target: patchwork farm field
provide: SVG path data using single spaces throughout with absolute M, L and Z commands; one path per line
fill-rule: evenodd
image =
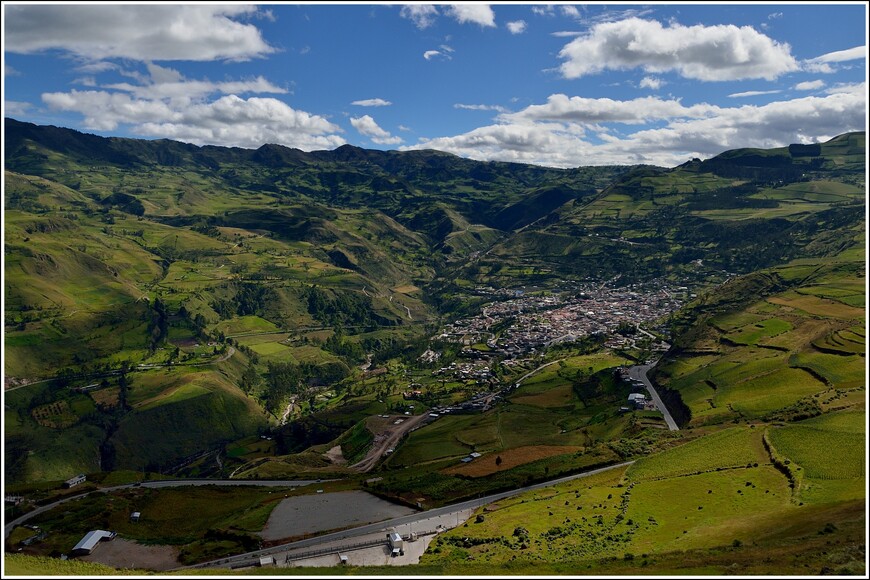
M 866 444 L 865 437 L 866 414 L 862 412 L 831 413 L 782 427 L 773 427 L 770 431 L 770 438 L 777 451 L 802 467 L 805 477 L 816 479 L 852 479 L 865 477 Z
M 663 479 L 716 470 L 718 468 L 735 468 L 769 461 L 761 444 L 762 430 L 745 427 L 734 427 L 702 437 L 679 446 L 639 460 L 629 468 L 627 475 L 633 481 Z
M 863 403 L 863 397 L 852 391 L 866 384 L 864 310 L 856 307 L 864 301 L 864 282 L 859 265 L 841 254 L 842 262 L 825 263 L 796 263 L 774 270 L 785 279 L 802 281 L 794 289 L 779 293 L 731 312 L 712 316 L 696 340 L 700 344 L 716 343 L 717 354 L 683 357 L 664 361 L 657 369 L 659 382 L 678 391 L 692 414 L 691 425 L 718 422 L 729 416 L 761 418 L 775 414 L 797 412 L 800 406 L 824 405 L 835 396 L 840 406 Z M 816 398 L 818 403 L 807 403 Z

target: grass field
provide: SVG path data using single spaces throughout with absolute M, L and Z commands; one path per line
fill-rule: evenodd
M 716 470 L 717 468 L 742 467 L 767 461 L 761 443 L 762 431 L 745 427 L 733 427 L 700 438 L 682 445 L 639 460 L 629 468 L 627 475 L 634 481 L 668 478 Z
M 445 474 L 462 475 L 470 477 L 480 477 L 492 474 L 501 470 L 505 470 L 541 459 L 558 455 L 578 452 L 583 450 L 583 447 L 561 446 L 526 446 L 491 453 L 475 459 L 470 463 L 459 465 L 442 470 Z
M 828 387 L 809 373 L 801 369 L 783 368 L 761 376 L 730 385 L 725 389 L 719 389 L 714 397 L 717 406 L 727 406 L 741 413 L 751 417 L 761 416 L 771 411 L 786 407 L 805 397 L 825 391 Z
M 866 414 L 862 412 L 842 412 L 827 414 L 811 419 L 782 427 L 776 427 L 771 430 L 771 440 L 778 452 L 786 456 L 803 468 L 805 477 L 817 479 L 852 479 L 865 477 L 866 444 L 865 439 Z
M 300 493 L 289 489 L 275 488 L 204 486 L 192 488 L 168 488 L 164 489 L 136 488 L 108 494 L 93 494 L 35 517 L 32 521 L 48 532 L 48 538 L 35 546 L 44 554 L 54 551 L 65 553 L 90 529 L 104 529 L 116 531 L 123 537 L 146 543 L 183 546 L 181 560 L 189 562 L 199 558 L 213 548 L 210 544 L 229 543 L 224 549 L 230 552 L 244 547 L 245 540 L 255 547 L 256 541 L 249 536 L 260 531 L 277 503 L 289 493 Z M 140 522 L 130 522 L 130 514 L 134 511 L 142 512 Z

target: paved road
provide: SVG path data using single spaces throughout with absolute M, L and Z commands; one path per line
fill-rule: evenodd
M 257 563 L 261 556 L 275 555 L 277 560 L 282 560 L 284 553 L 301 548 L 311 547 L 341 539 L 353 538 L 407 524 L 413 524 L 436 517 L 442 516 L 470 509 L 475 509 L 484 505 L 529 491 L 540 489 L 630 465 L 635 461 L 630 461 L 548 481 L 447 506 L 345 530 L 260 550 L 186 567 L 178 569 L 207 568 L 226 568 Z
M 92 493 L 104 493 L 139 486 L 157 489 L 170 487 L 215 485 L 224 486 L 255 486 L 278 487 L 299 487 L 319 482 L 314 480 L 282 481 L 284 480 L 220 480 L 198 479 L 181 479 L 177 480 L 159 480 L 142 482 L 138 485 L 134 483 L 102 488 L 88 492 L 68 497 L 35 509 L 4 525 L 4 537 L 8 538 L 13 528 L 25 522 L 35 516 L 50 510 L 64 503 L 84 497 Z
M 629 367 L 629 378 L 633 380 L 639 380 L 645 385 L 657 407 L 661 411 L 668 426 L 671 431 L 677 431 L 679 428 L 652 384 L 648 378 L 647 373 L 655 364 L 648 364 L 646 365 L 640 365 Z

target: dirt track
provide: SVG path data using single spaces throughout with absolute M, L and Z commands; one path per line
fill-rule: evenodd
M 178 566 L 177 556 L 179 551 L 177 547 L 158 545 L 144 545 L 120 538 L 115 538 L 113 541 L 100 542 L 91 554 L 79 558 L 85 561 L 102 563 L 119 569 L 130 568 L 161 571 L 171 569 Z
M 363 473 L 367 472 L 374 468 L 383 456 L 387 449 L 395 448 L 403 436 L 413 428 L 420 425 L 429 418 L 427 412 L 420 415 L 408 416 L 398 415 L 389 417 L 389 426 L 375 435 L 375 442 L 365 458 L 351 467 Z M 400 418 L 404 421 L 397 426 L 392 423 Z

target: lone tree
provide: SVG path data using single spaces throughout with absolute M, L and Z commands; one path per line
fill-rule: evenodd
M 495 460 L 495 462 L 496 466 L 500 466 L 502 463 L 502 458 L 499 456 L 497 456 Z

